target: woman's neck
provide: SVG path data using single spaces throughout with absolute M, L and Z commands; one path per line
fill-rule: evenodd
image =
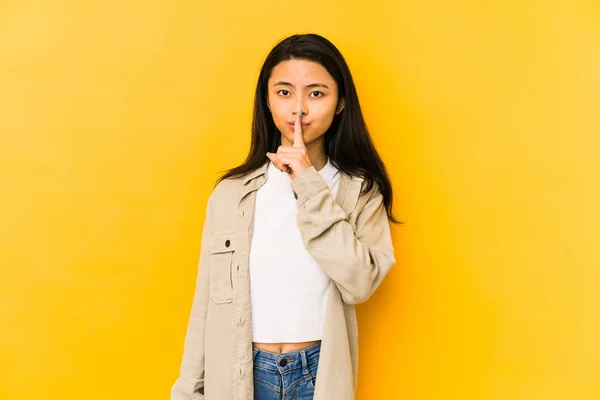
M 306 146 L 308 155 L 311 162 L 317 171 L 319 171 L 324 168 L 327 163 L 327 158 L 325 154 L 324 148 L 316 146 L 312 146 L 310 144 Z

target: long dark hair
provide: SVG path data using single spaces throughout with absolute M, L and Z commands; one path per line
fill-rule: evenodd
M 390 180 L 385 167 L 372 141 L 363 117 L 354 83 L 349 69 L 341 53 L 328 39 L 316 34 L 302 34 L 290 36 L 278 43 L 271 51 L 264 62 L 259 76 L 255 94 L 251 144 L 246 160 L 240 165 L 225 172 L 216 182 L 229 178 L 238 178 L 244 176 L 265 164 L 267 152 L 275 153 L 281 144 L 281 136 L 267 107 L 268 81 L 274 68 L 281 62 L 293 59 L 308 60 L 321 64 L 334 79 L 338 87 L 338 98 L 346 101 L 343 110 L 335 116 L 331 126 L 325 134 L 325 152 L 333 166 L 350 175 L 363 177 L 366 183 L 364 193 L 370 191 L 376 182 L 381 193 L 389 220 L 395 223 L 400 223 L 392 214 L 393 193 Z

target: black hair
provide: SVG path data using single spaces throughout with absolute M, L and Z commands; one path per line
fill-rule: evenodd
M 350 175 L 363 177 L 366 183 L 364 193 L 370 191 L 376 183 L 382 195 L 389 221 L 400 223 L 392 214 L 393 193 L 390 180 L 384 164 L 376 150 L 371 138 L 362 114 L 357 93 L 348 65 L 339 50 L 328 39 L 316 34 L 298 34 L 286 38 L 277 44 L 270 52 L 264 62 L 259 76 L 254 99 L 251 145 L 246 160 L 240 165 L 227 171 L 218 179 L 217 183 L 225 179 L 242 177 L 265 164 L 266 152 L 275 153 L 281 144 L 281 135 L 276 127 L 267 105 L 268 91 L 268 82 L 274 68 L 281 62 L 294 59 L 313 61 L 323 66 L 334 79 L 338 87 L 338 99 L 346 102 L 343 110 L 335 116 L 331 125 L 325 134 L 325 152 L 333 166 Z

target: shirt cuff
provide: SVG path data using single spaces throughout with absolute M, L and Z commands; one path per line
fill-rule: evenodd
M 328 185 L 313 165 L 298 175 L 291 183 L 291 187 L 297 200 L 298 208 L 302 207 L 309 199 L 324 190 L 328 188 Z

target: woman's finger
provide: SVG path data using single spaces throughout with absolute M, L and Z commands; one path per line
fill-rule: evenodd
M 291 172 L 292 170 L 289 166 L 285 164 L 277 154 L 268 152 L 267 157 L 272 161 L 276 168 L 284 172 Z
M 281 162 L 277 154 L 273 153 L 267 152 L 267 156 L 273 163 L 276 167 L 276 168 L 281 169 L 282 167 Z
M 294 130 L 294 140 L 293 147 L 300 148 L 304 148 L 305 146 L 303 138 L 302 123 L 302 109 L 300 109 L 296 117 L 295 125 Z

